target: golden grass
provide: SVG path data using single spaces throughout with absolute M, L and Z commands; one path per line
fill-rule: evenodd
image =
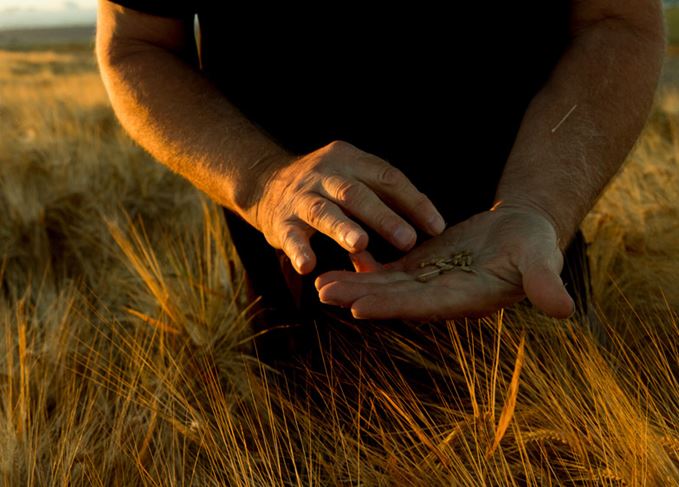
M 678 319 L 679 299 L 679 112 L 676 91 L 661 91 L 657 109 L 628 163 L 582 225 L 591 248 L 597 309 L 609 336 L 609 346 L 600 345 L 581 322 L 549 320 L 520 305 L 487 319 L 429 324 L 390 325 L 329 319 L 317 327 L 322 350 L 316 367 L 284 374 L 253 357 L 249 308 L 242 291 L 243 277 L 218 208 L 184 181 L 158 165 L 127 139 L 115 122 L 90 57 L 66 53 L 0 53 L 0 59 L 0 236 L 2 289 L 0 315 L 5 337 L 0 342 L 0 477 L 5 485 L 429 485 L 671 485 L 679 481 Z

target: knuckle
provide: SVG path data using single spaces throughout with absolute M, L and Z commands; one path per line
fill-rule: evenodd
M 297 237 L 293 231 L 288 229 L 282 231 L 280 239 L 281 244 L 280 248 L 289 256 L 293 254 L 295 249 L 298 245 Z
M 330 168 L 331 164 L 331 160 L 327 153 L 318 156 L 314 160 L 310 168 L 310 172 L 309 177 L 318 177 L 324 173 Z
M 334 140 L 325 147 L 331 152 L 344 153 L 353 149 L 355 149 L 353 145 L 343 140 Z
M 315 224 L 319 222 L 325 216 L 328 211 L 328 203 L 326 199 L 317 198 L 311 201 L 306 210 L 306 214 L 309 221 Z
M 295 247 L 296 240 L 293 232 L 289 230 L 284 232 L 281 241 L 281 247 L 286 253 L 290 254 Z
M 424 209 L 429 207 L 430 205 L 430 201 L 428 197 L 423 193 L 421 192 L 417 192 L 413 199 L 413 204 L 416 208 L 420 209 Z
M 392 215 L 384 213 L 378 217 L 377 223 L 379 227 L 385 232 L 389 234 L 393 233 L 401 226 L 401 222 L 396 218 Z
M 378 180 L 380 184 L 387 186 L 394 186 L 399 185 L 402 183 L 404 176 L 402 172 L 398 169 L 390 165 L 387 165 L 380 169 L 378 176 Z
M 339 219 L 334 219 L 328 223 L 328 231 L 334 238 L 344 234 L 343 228 L 345 227 L 344 222 Z
M 356 183 L 349 181 L 344 181 L 338 185 L 336 193 L 336 197 L 338 201 L 345 204 L 350 205 L 357 203 L 361 199 L 362 189 L 360 185 Z

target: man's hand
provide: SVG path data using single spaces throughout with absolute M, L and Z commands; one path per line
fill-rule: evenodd
M 366 249 L 368 235 L 350 216 L 369 226 L 401 250 L 408 251 L 416 241 L 416 231 L 404 218 L 431 235 L 439 234 L 446 227 L 443 219 L 428 198 L 414 187 L 404 174 L 379 157 L 360 150 L 347 142 L 337 141 L 301 157 L 291 154 L 253 123 L 188 61 L 195 50 L 192 21 L 153 16 L 100 0 L 97 35 L 97 54 L 104 81 L 116 113 L 129 133 L 157 159 L 190 181 L 217 203 L 232 210 L 260 231 L 273 247 L 283 249 L 299 273 L 306 274 L 315 267 L 315 257 L 308 240 L 316 230 L 326 234 L 351 253 Z
M 575 305 L 565 288 L 559 276 L 563 266 L 563 258 L 553 224 L 543 215 L 531 209 L 499 207 L 495 210 L 478 214 L 434 237 L 395 262 L 382 266 L 367 256 L 355 260 L 356 269 L 377 269 L 366 272 L 334 271 L 322 274 L 315 281 L 322 302 L 351 308 L 354 317 L 379 319 L 396 318 L 420 320 L 451 319 L 462 317 L 482 317 L 527 297 L 538 308 L 550 316 L 557 318 L 568 318 L 575 309 Z M 472 273 L 456 269 L 439 275 L 426 282 L 416 281 L 417 276 L 433 267 L 419 268 L 419 262 L 446 257 L 463 250 L 469 251 L 473 256 Z
M 362 151 L 347 142 L 335 141 L 326 146 L 302 157 L 281 156 L 265 161 L 252 203 L 249 210 L 243 212 L 244 218 L 262 232 L 269 244 L 284 251 L 300 274 L 306 274 L 315 267 L 315 256 L 308 241 L 315 230 L 326 234 L 352 254 L 366 249 L 369 235 L 350 216 L 362 221 L 401 250 L 408 251 L 416 242 L 416 231 L 400 214 L 431 235 L 439 235 L 445 227 L 445 222 L 430 200 L 413 185 L 403 173 L 379 157 Z

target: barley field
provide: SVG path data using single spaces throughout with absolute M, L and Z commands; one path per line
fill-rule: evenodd
M 582 225 L 589 243 L 597 314 L 607 334 L 597 339 L 583 322 L 550 320 L 526 306 L 515 306 L 486 319 L 403 325 L 417 328 L 416 338 L 376 323 L 332 321 L 319 325 L 336 331 L 331 342 L 322 344 L 321 367 L 287 374 L 256 359 L 251 324 L 258 319 L 243 291 L 243 274 L 218 207 L 183 180 L 152 160 L 125 135 L 113 116 L 90 47 L 78 49 L 0 51 L 0 321 L 0 478 L 6 486 L 35 485 L 360 486 L 679 485 L 679 76 L 666 70 L 653 114 L 632 155 Z M 354 346 L 358 335 L 366 346 Z

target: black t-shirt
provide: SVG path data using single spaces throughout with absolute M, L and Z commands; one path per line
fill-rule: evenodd
M 380 6 L 346 2 L 317 2 L 303 6 L 283 3 L 145 0 L 114 0 L 121 5 L 149 13 L 190 19 L 197 13 L 201 24 L 203 70 L 242 112 L 285 147 L 301 155 L 339 138 L 381 157 L 400 168 L 437 205 L 448 222 L 458 221 L 492 206 L 495 189 L 528 103 L 547 79 L 568 42 L 569 0 L 537 0 L 456 2 L 445 9 L 441 5 L 411 4 Z
M 425 2 L 382 5 L 368 3 L 318 1 L 312 7 L 278 3 L 163 0 L 109 0 L 146 13 L 187 19 L 190 24 L 197 13 L 202 31 L 202 64 L 204 72 L 241 111 L 292 152 L 306 153 L 337 139 L 345 140 L 398 166 L 431 199 L 451 225 L 492 206 L 495 190 L 528 104 L 544 84 L 569 43 L 570 0 L 475 0 L 434 5 Z M 311 239 L 319 260 L 313 273 L 299 278 L 281 252 L 272 250 L 261 234 L 231 212 L 225 211 L 232 238 L 256 293 L 273 313 L 266 316 L 271 323 L 297 321 L 301 314 L 316 319 L 320 304 L 313 284 L 314 276 L 327 270 L 352 267 L 345 250 L 318 232 Z M 266 329 L 270 342 L 264 356 L 275 350 L 287 362 L 289 350 L 286 346 L 297 327 L 283 329 L 280 333 Z M 402 255 L 364 225 L 370 237 L 369 249 L 383 263 Z M 316 343 L 321 336 L 326 337 L 326 321 L 318 320 L 318 327 L 305 326 L 292 341 Z M 576 273 L 577 288 L 585 289 Z

